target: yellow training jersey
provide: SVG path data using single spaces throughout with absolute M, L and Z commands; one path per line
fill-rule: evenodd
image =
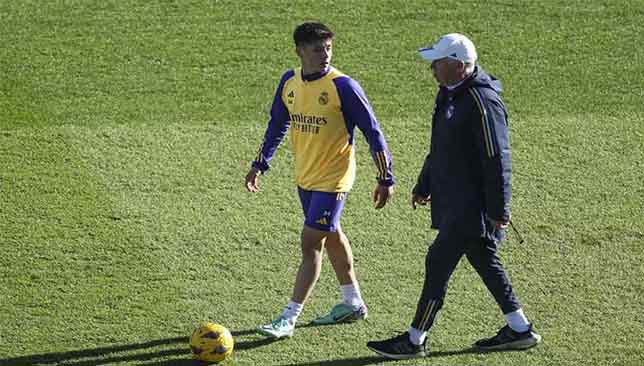
M 271 117 L 263 141 L 253 165 L 263 171 L 268 170 L 270 159 L 289 127 L 293 154 L 295 159 L 295 176 L 297 185 L 302 189 L 326 192 L 346 192 L 350 190 L 354 182 L 356 174 L 354 131 L 356 126 L 362 131 L 370 145 L 370 149 L 378 170 L 378 180 L 381 184 L 390 185 L 394 183 L 391 164 L 391 156 L 381 130 L 366 96 L 359 84 L 333 67 L 329 67 L 325 72 L 309 75 L 302 75 L 301 69 L 291 70 L 284 74 L 277 89 L 271 110 Z

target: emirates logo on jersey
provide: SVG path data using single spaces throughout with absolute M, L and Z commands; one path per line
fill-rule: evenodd
M 320 105 L 325 105 L 327 104 L 329 100 L 329 96 L 327 92 L 325 91 L 323 91 L 319 97 L 318 101 Z

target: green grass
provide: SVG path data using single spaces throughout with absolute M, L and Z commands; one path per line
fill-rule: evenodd
M 186 339 L 200 321 L 211 320 L 227 325 L 235 334 L 238 348 L 229 365 L 580 365 L 641 365 L 644 361 L 644 284 L 644 223 L 643 216 L 644 178 L 643 37 L 644 1 L 466 1 L 456 7 L 440 1 L 389 1 L 320 3 L 264 1 L 44 1 L 0 2 L 0 365 L 192 365 Z M 430 337 L 431 358 L 385 363 L 364 347 L 365 342 L 408 327 L 422 285 L 424 254 L 435 233 L 429 230 L 426 211 L 412 211 L 406 203 L 427 147 L 435 84 L 415 50 L 451 31 L 465 32 L 477 43 L 482 66 L 502 80 L 511 117 L 514 165 L 513 217 L 527 242 L 520 246 L 512 232 L 501 253 L 527 312 L 546 341 L 539 347 L 526 352 L 479 354 L 466 352 L 472 341 L 495 331 L 503 319 L 475 272 L 463 261 L 452 278 L 446 304 Z M 343 224 L 354 245 L 361 285 L 372 314 L 368 322 L 346 326 L 300 327 L 292 340 L 268 344 L 249 330 L 273 317 L 289 298 L 299 255 L 300 209 L 293 184 L 292 157 L 285 144 L 279 151 L 258 195 L 245 193 L 242 180 L 261 138 L 274 89 L 282 72 L 298 64 L 290 39 L 293 27 L 306 19 L 323 19 L 338 33 L 333 64 L 362 83 L 385 130 L 396 163 L 397 197 L 385 210 L 376 212 L 368 200 L 375 172 L 360 136 L 359 178 L 347 204 Z M 332 270 L 326 261 L 321 279 L 302 316 L 302 325 L 334 304 L 339 296 Z

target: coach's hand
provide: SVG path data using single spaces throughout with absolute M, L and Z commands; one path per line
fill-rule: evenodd
M 373 201 L 376 205 L 375 206 L 376 209 L 380 209 L 385 206 L 388 201 L 390 200 L 394 193 L 394 189 L 393 186 L 388 186 L 377 184 L 373 192 Z
M 254 167 L 252 167 L 248 173 L 245 178 L 245 185 L 246 189 L 250 192 L 255 192 L 259 191 L 259 176 L 261 175 L 261 171 L 258 169 Z
M 501 230 L 506 230 L 509 225 L 510 219 L 509 217 L 505 218 L 506 217 L 499 219 L 489 219 L 492 224 L 496 229 Z
M 431 196 L 425 196 L 419 195 L 415 193 L 412 193 L 411 200 L 411 204 L 414 211 L 417 207 L 417 205 L 425 205 L 429 202 L 431 201 Z

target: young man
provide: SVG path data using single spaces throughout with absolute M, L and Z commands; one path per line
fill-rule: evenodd
M 461 34 L 447 34 L 431 47 L 420 49 L 421 56 L 430 62 L 434 75 L 440 86 L 433 111 L 430 150 L 412 193 L 411 202 L 413 209 L 430 201 L 432 227 L 439 231 L 426 256 L 426 269 L 424 285 L 411 327 L 402 335 L 385 340 L 368 342 L 367 347 L 380 354 L 393 359 L 402 359 L 426 356 L 426 336 L 443 304 L 449 278 L 463 254 L 476 270 L 495 299 L 505 316 L 507 323 L 494 337 L 477 341 L 474 346 L 480 350 L 525 349 L 536 345 L 541 339 L 525 316 L 497 253 L 510 219 L 511 163 L 507 111 L 499 95 L 501 88 L 500 82 L 476 65 L 477 55 L 473 43 Z
M 259 332 L 270 337 L 279 338 L 292 336 L 296 321 L 320 274 L 323 248 L 325 247 L 340 285 L 343 300 L 326 315 L 314 320 L 315 324 L 329 324 L 353 321 L 366 318 L 367 308 L 361 296 L 355 273 L 350 243 L 340 227 L 340 219 L 347 195 L 354 181 L 356 169 L 354 138 L 356 125 L 366 138 L 378 172 L 377 184 L 373 194 L 376 209 L 383 208 L 392 195 L 394 182 L 391 156 L 385 140 L 365 93 L 357 82 L 330 66 L 334 33 L 325 24 L 310 22 L 299 25 L 294 32 L 295 49 L 302 66 L 286 72 L 279 82 L 270 113 L 270 120 L 256 158 L 244 181 L 248 191 L 257 193 L 260 176 L 267 171 L 274 152 L 289 128 L 295 163 L 295 178 L 305 218 L 301 236 L 302 257 L 291 298 L 283 311 L 274 321 L 258 328 Z

